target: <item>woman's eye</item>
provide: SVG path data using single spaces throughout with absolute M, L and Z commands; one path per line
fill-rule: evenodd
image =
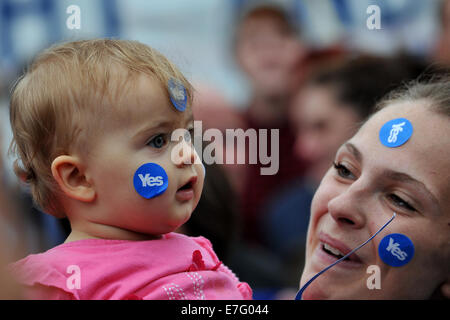
M 337 163 L 333 162 L 334 167 L 340 177 L 348 179 L 355 179 L 355 177 L 351 171 L 344 165 L 340 163 Z
M 166 141 L 165 135 L 161 134 L 159 134 L 151 139 L 147 144 L 148 145 L 155 148 L 161 148 L 165 145 Z
M 412 206 L 409 203 L 398 196 L 394 194 L 390 194 L 388 197 L 395 205 L 401 208 L 406 209 L 410 211 L 416 211 L 416 209 Z

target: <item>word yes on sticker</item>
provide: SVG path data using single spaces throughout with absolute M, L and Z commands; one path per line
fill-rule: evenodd
M 400 247 L 400 243 L 396 242 L 395 241 L 391 236 L 389 239 L 389 243 L 386 249 L 389 252 L 396 257 L 401 261 L 404 261 L 408 255 L 406 252 L 401 250 Z
M 163 177 L 161 176 L 155 176 L 157 177 L 152 176 L 148 173 L 144 175 L 142 174 L 138 174 L 139 178 L 140 178 L 142 183 L 142 187 L 144 187 L 161 186 L 163 183 Z

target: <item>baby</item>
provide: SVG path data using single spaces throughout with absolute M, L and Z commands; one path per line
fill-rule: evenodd
M 178 129 L 190 130 L 194 127 L 191 107 L 192 87 L 175 66 L 154 49 L 134 41 L 100 39 L 65 43 L 51 47 L 37 57 L 27 72 L 16 85 L 11 98 L 11 123 L 14 135 L 12 149 L 17 154 L 16 173 L 30 185 L 34 200 L 44 211 L 57 217 L 68 217 L 72 231 L 64 243 L 43 253 L 29 256 L 11 265 L 11 269 L 26 289 L 27 297 L 33 299 L 251 299 L 252 293 L 248 285 L 240 282 L 234 274 L 220 262 L 208 240 L 202 237 L 192 238 L 173 232 L 189 219 L 200 198 L 203 186 L 204 170 L 189 139 L 172 140 L 170 135 Z

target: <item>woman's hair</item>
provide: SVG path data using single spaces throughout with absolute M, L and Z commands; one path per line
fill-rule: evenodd
M 427 76 L 412 81 L 399 89 L 392 92 L 382 100 L 378 104 L 376 108 L 377 111 L 382 109 L 387 106 L 395 103 L 423 101 L 429 105 L 430 109 L 439 114 L 450 117 L 450 73 L 426 77 Z
M 120 108 L 119 99 L 134 86 L 139 75 L 146 74 L 168 91 L 168 79 L 173 78 L 181 82 L 186 89 L 189 104 L 192 104 L 192 87 L 176 67 L 157 51 L 136 41 L 100 39 L 70 42 L 54 45 L 37 56 L 23 76 L 16 83 L 11 96 L 10 119 L 14 138 L 9 150 L 19 158 L 15 164 L 16 174 L 24 181 L 30 184 L 33 198 L 36 204 L 45 211 L 58 217 L 65 216 L 64 211 L 58 200 L 59 189 L 52 175 L 51 168 L 52 161 L 59 155 L 68 154 L 74 150 L 81 152 L 88 149 L 89 142 L 98 130 L 102 128 L 106 115 L 114 115 Z

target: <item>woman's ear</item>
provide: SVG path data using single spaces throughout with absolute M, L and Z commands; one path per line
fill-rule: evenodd
M 51 166 L 52 174 L 54 178 L 65 195 L 71 198 L 84 202 L 92 202 L 95 198 L 96 195 L 95 190 L 85 175 L 82 163 L 76 156 L 61 155 L 54 159 Z

